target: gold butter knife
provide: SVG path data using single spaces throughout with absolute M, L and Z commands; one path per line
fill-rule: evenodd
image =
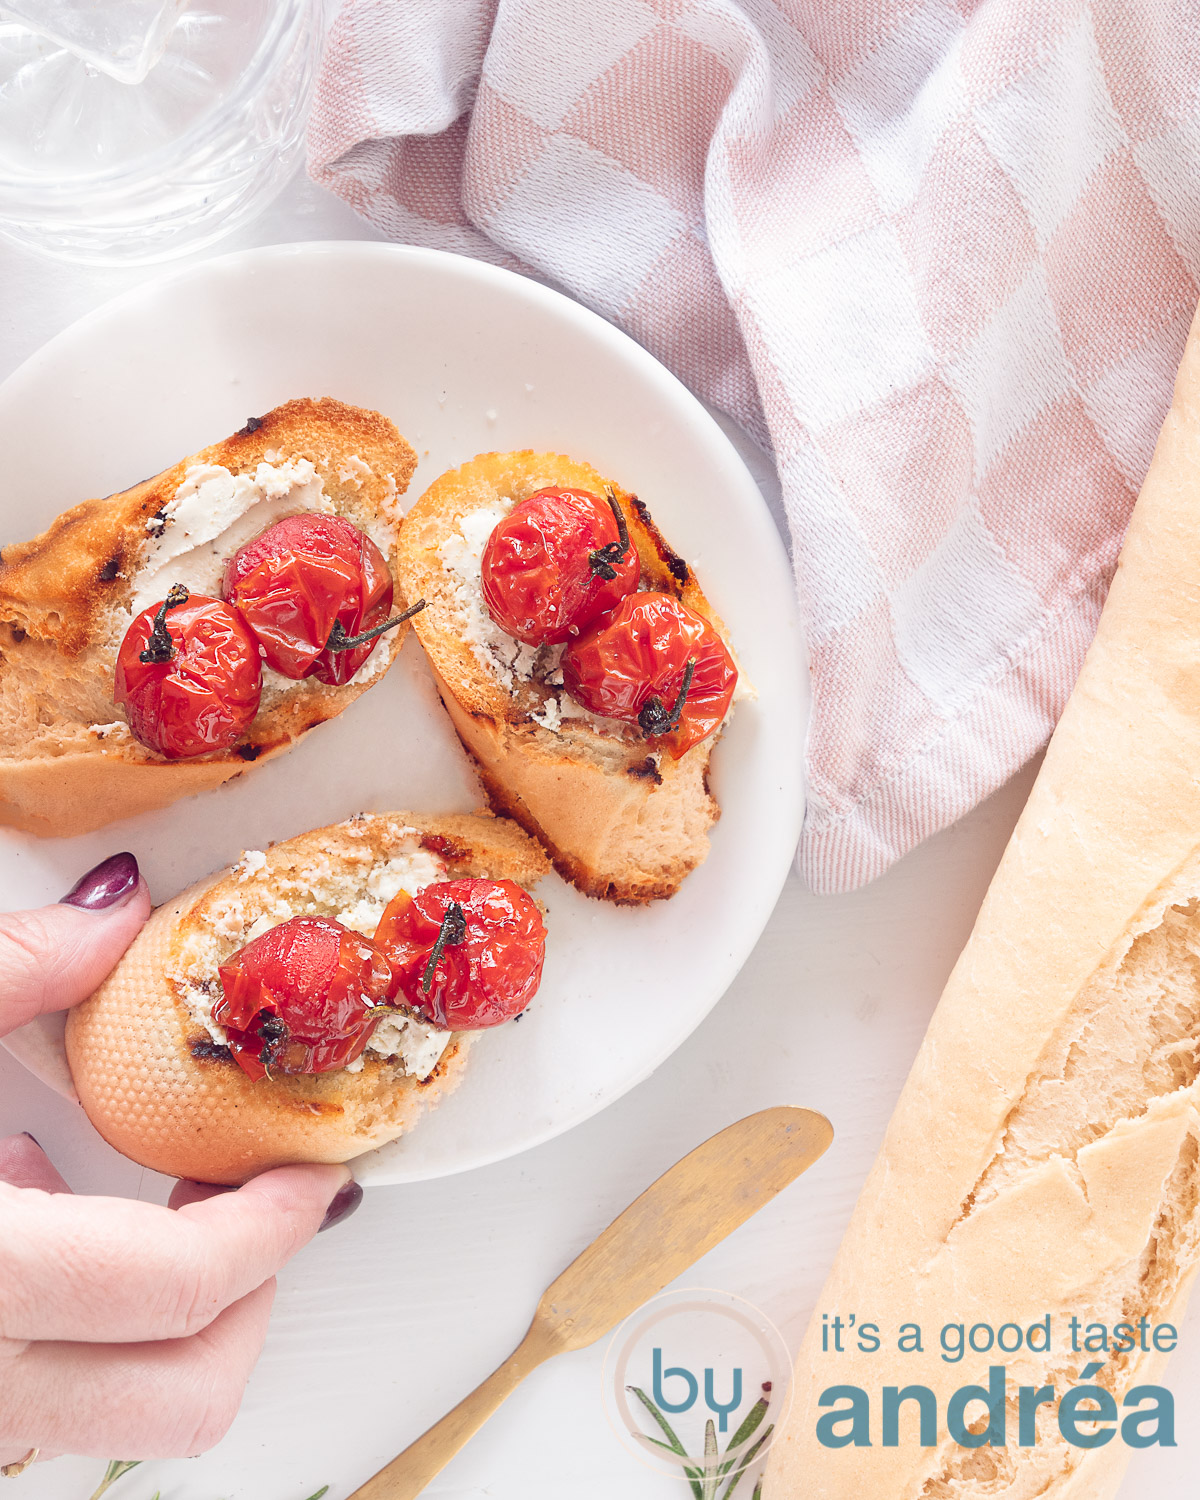
M 414 1500 L 529 1372 L 554 1355 L 588 1346 L 613 1329 L 767 1203 L 822 1155 L 834 1137 L 831 1125 L 822 1115 L 805 1109 L 776 1107 L 748 1116 L 711 1137 L 666 1172 L 639 1197 L 554 1281 L 541 1298 L 526 1336 L 511 1356 L 464 1400 L 350 1496 L 348 1500 Z

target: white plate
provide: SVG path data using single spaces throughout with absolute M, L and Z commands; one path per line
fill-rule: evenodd
M 758 488 L 728 440 L 688 391 L 639 346 L 594 314 L 546 287 L 471 259 L 404 247 L 354 242 L 273 247 L 218 258 L 120 297 L 56 337 L 0 388 L 0 540 L 26 539 L 77 499 L 119 490 L 240 427 L 247 418 L 292 397 L 329 395 L 386 413 L 414 445 L 421 461 L 409 497 L 476 452 L 524 447 L 562 451 L 589 461 L 640 495 L 722 615 L 758 701 L 741 703 L 713 759 L 713 787 L 724 811 L 708 859 L 671 901 L 635 911 L 587 900 L 552 876 L 540 887 L 551 929 L 544 983 L 526 1017 L 479 1041 L 459 1089 L 410 1136 L 358 1161 L 363 1183 L 418 1181 L 498 1160 L 551 1138 L 598 1111 L 651 1073 L 694 1029 L 725 990 L 757 940 L 788 872 L 802 817 L 801 751 L 807 706 L 807 676 L 787 556 Z M 157 901 L 242 852 L 365 809 L 470 810 L 482 802 L 477 781 L 440 706 L 414 636 L 387 678 L 293 752 L 212 793 L 76 838 L 46 841 L 0 829 L 0 905 L 15 907 L 57 898 L 82 870 L 117 848 L 135 851 Z

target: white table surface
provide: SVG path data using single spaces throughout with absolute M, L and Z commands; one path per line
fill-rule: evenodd
M 925 1026 L 1032 781 L 1028 769 L 967 819 L 926 843 L 870 888 L 842 897 L 814 897 L 792 876 L 754 954 L 715 1012 L 652 1078 L 583 1126 L 514 1160 L 440 1181 L 371 1191 L 356 1216 L 312 1244 L 282 1275 L 272 1328 L 237 1422 L 219 1447 L 198 1459 L 146 1465 L 119 1481 L 114 1500 L 261 1500 L 303 1500 L 323 1483 L 340 1500 L 486 1375 L 518 1343 L 543 1287 L 633 1198 L 670 1164 L 724 1125 L 761 1107 L 785 1103 L 821 1109 L 835 1125 L 835 1143 L 819 1164 L 709 1255 L 679 1284 L 725 1288 L 760 1306 L 796 1347 Z M 538 1369 L 426 1493 L 434 1500 L 679 1500 L 690 1492 L 634 1462 L 607 1427 L 601 1397 L 602 1343 Z M 145 269 L 93 271 L 41 260 L 0 242 L 0 380 L 74 318 L 150 274 Z M 29 1129 L 72 1183 L 89 1190 L 163 1199 L 168 1184 L 108 1151 L 76 1109 L 35 1083 L 0 1049 L 0 1135 Z M 1136 1454 L 1121 1500 L 1183 1500 L 1195 1496 L 1196 1417 L 1200 1409 L 1200 1304 L 1184 1328 L 1167 1381 L 1176 1394 L 1179 1447 Z M 212 251 L 312 238 L 378 238 L 340 202 L 299 178 L 258 223 Z M 4 1500 L 88 1500 L 104 1466 L 95 1460 L 64 1458 L 2 1483 Z M 758 475 L 763 461 L 741 442 Z

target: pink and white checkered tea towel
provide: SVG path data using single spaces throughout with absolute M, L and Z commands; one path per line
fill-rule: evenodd
M 994 789 L 1047 739 L 1094 631 L 1125 523 L 1152 450 L 1200 283 L 1200 0 L 521 0 L 347 0 L 331 36 L 310 137 L 310 171 L 394 239 L 474 254 L 548 278 L 623 327 L 694 388 L 773 449 L 781 480 L 812 661 L 815 707 L 808 754 L 811 794 L 800 867 L 817 891 L 858 886 Z

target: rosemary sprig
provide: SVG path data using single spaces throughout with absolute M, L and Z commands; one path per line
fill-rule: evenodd
M 744 1473 L 751 1466 L 773 1431 L 773 1425 L 767 1427 L 754 1444 L 748 1449 L 739 1462 L 725 1491 L 724 1500 L 729 1500 Z M 761 1488 L 761 1482 L 756 1487 L 754 1494 L 756 1498 Z
M 642 1389 L 635 1386 L 627 1387 L 642 1403 L 650 1413 L 669 1441 L 665 1445 L 644 1434 L 638 1434 L 647 1443 L 666 1448 L 679 1457 L 687 1459 L 689 1455 L 662 1413 Z M 701 1471 L 686 1463 L 682 1466 L 696 1500 L 705 1500 L 701 1483 L 703 1477 Z
M 727 1453 L 740 1447 L 755 1431 L 762 1422 L 768 1408 L 769 1401 L 766 1396 L 760 1396 L 734 1433 L 727 1446 Z M 722 1476 L 727 1473 L 737 1464 L 740 1470 L 747 1466 L 747 1457 L 743 1455 L 741 1461 L 736 1457 L 727 1458 L 721 1469 Z
M 141 1461 L 133 1460 L 111 1460 L 100 1484 L 92 1496 L 90 1500 L 99 1500 L 116 1481 L 126 1473 L 138 1466 Z
M 99 1500 L 115 1481 L 134 1468 L 138 1467 L 142 1461 L 134 1460 L 112 1460 L 109 1464 L 101 1483 L 90 1500 Z M 329 1485 L 324 1485 L 307 1500 L 322 1500 L 329 1490 Z M 156 1491 L 151 1500 L 161 1500 L 161 1491 Z
M 639 1431 L 636 1435 L 644 1443 L 667 1451 L 684 1461 L 681 1465 L 696 1500 L 730 1500 L 742 1476 L 752 1465 L 773 1432 L 773 1424 L 766 1427 L 745 1452 L 740 1454 L 733 1451 L 752 1437 L 762 1423 L 769 1405 L 769 1397 L 766 1393 L 756 1401 L 730 1439 L 726 1449 L 726 1456 L 721 1462 L 714 1423 L 711 1418 L 705 1423 L 703 1468 L 699 1468 L 689 1461 L 691 1457 L 656 1404 L 637 1386 L 629 1386 L 654 1419 L 669 1441 L 663 1442 Z M 755 1487 L 751 1500 L 760 1500 L 762 1484 L 761 1479 Z M 719 1494 L 721 1482 L 730 1475 L 723 1496 Z
M 719 1453 L 714 1422 L 710 1417 L 705 1424 L 704 1445 L 704 1477 L 702 1488 L 704 1500 L 717 1500 L 717 1489 L 720 1478 L 718 1459 Z

